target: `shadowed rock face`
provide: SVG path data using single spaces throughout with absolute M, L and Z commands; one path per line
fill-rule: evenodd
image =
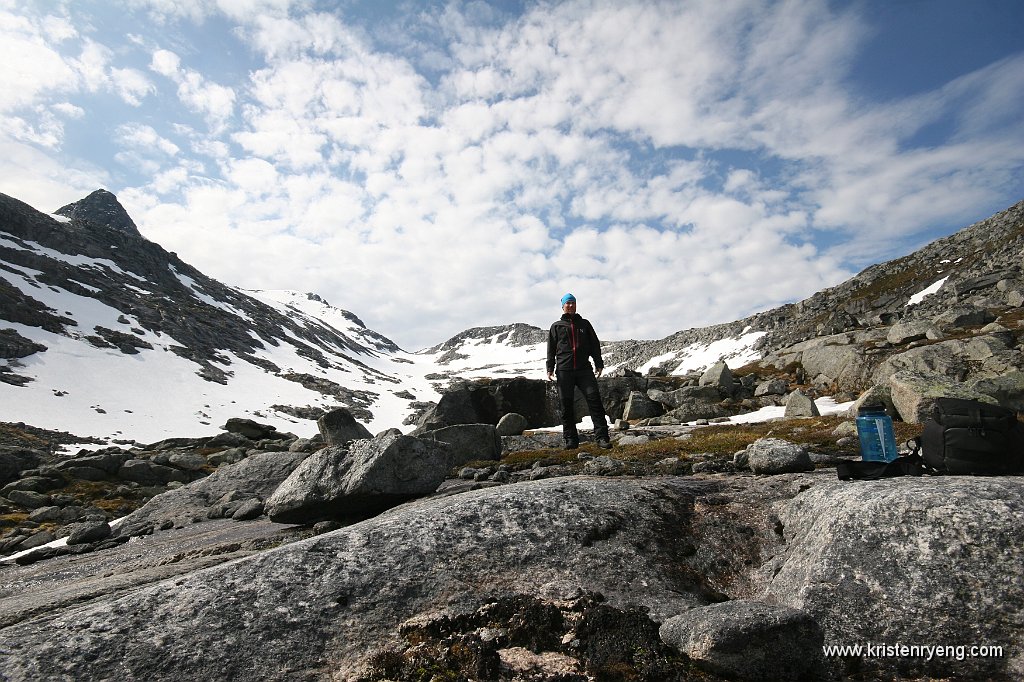
M 54 213 L 87 223 L 105 226 L 124 233 L 140 236 L 136 225 L 127 212 L 112 193 L 106 190 L 99 189 L 80 200 L 62 207 Z

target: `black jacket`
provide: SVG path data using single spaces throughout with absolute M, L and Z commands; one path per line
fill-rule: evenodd
M 547 370 L 550 374 L 555 370 L 572 370 L 590 368 L 588 358 L 592 357 L 594 361 L 594 369 L 601 370 L 604 366 L 601 354 L 600 343 L 591 323 L 577 314 L 570 315 L 565 314 L 552 325 L 549 331 L 547 350 Z

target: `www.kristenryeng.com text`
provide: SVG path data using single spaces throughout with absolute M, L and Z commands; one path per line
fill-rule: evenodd
M 961 661 L 971 658 L 997 658 L 1003 656 L 1003 645 L 946 645 L 887 643 L 868 643 L 866 644 L 838 645 L 823 645 L 823 652 L 826 657 L 911 658 L 923 658 L 927 661 L 937 658 L 947 658 Z

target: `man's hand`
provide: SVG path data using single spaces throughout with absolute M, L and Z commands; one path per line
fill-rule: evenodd
M 600 368 L 596 370 L 595 375 L 597 377 L 601 377 L 604 370 L 604 368 Z
M 553 374 L 552 372 L 548 372 L 547 375 L 547 379 L 548 381 L 552 381 L 553 379 Z

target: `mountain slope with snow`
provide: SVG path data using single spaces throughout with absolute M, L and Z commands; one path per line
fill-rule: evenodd
M 354 314 L 331 306 L 317 296 L 288 292 L 242 291 L 214 281 L 123 225 L 100 222 L 123 213 L 112 194 L 100 192 L 62 211 L 73 217 L 45 215 L 14 199 L 0 195 L 0 397 L 3 419 L 86 435 L 142 441 L 215 432 L 229 417 L 249 417 L 303 436 L 317 431 L 312 418 L 341 404 L 348 407 L 373 429 L 398 425 L 413 408 L 410 403 L 437 399 L 423 361 L 365 326 Z
M 248 417 L 304 437 L 316 433 L 315 418 L 338 405 L 347 407 L 373 432 L 404 425 L 454 380 L 505 377 L 544 378 L 547 331 L 523 323 L 469 329 L 432 348 L 411 354 L 366 326 L 354 313 L 332 306 L 318 296 L 290 291 L 245 291 L 215 281 L 143 237 L 112 194 L 100 190 L 50 216 L 0 193 L 0 419 L 87 436 L 150 442 L 168 437 L 211 434 L 230 417 Z M 733 368 L 756 362 L 775 350 L 821 336 L 938 314 L 967 293 L 1005 281 L 1019 282 L 1024 225 L 1024 202 L 904 257 L 869 268 L 850 280 L 801 301 L 733 322 L 678 332 L 660 340 L 604 341 L 605 369 L 682 375 L 702 370 L 722 358 Z M 1011 286 L 1000 297 L 1013 298 Z

